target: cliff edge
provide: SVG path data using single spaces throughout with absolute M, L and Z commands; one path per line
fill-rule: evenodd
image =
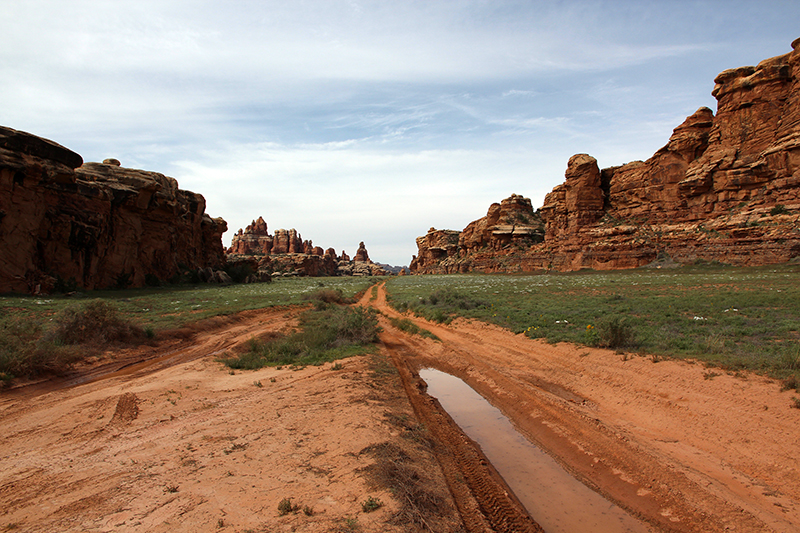
M 228 229 L 224 219 L 211 217 L 205 213 L 205 199 L 199 194 L 179 189 L 177 180 L 158 173 L 125 168 L 116 159 L 108 159 L 101 163 L 84 163 L 80 155 L 52 141 L 6 127 L 0 127 L 0 292 L 49 292 L 59 280 L 84 289 L 142 285 L 168 280 L 187 268 L 218 268 L 226 263 L 220 235 Z
M 409 267 L 412 273 L 491 272 L 632 268 L 667 259 L 680 263 L 715 261 L 737 265 L 757 265 L 786 262 L 800 255 L 800 38 L 792 43 L 793 52 L 761 61 L 758 65 L 727 70 L 717 76 L 712 94 L 718 100 L 716 116 L 710 108 L 700 108 L 675 129 L 667 144 L 647 160 L 601 170 L 593 157 L 580 153 L 569 159 L 564 182 L 547 195 L 541 208 L 534 212 L 528 200 L 516 195 L 491 206 L 486 216 L 469 224 L 462 232 L 433 229 L 417 240 L 418 252 Z M 499 221 L 511 212 L 521 220 L 517 226 Z

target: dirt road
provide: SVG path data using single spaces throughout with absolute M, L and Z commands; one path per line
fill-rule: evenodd
M 385 356 L 363 356 L 317 367 L 231 371 L 215 359 L 254 337 L 272 335 L 294 326 L 299 308 L 253 311 L 196 325 L 155 346 L 126 350 L 82 370 L 76 377 L 0 392 L 0 530 L 32 532 L 139 532 L 408 531 L 417 523 L 427 522 L 439 531 L 459 531 L 461 523 L 436 462 L 424 442 L 406 437 L 420 432 L 396 374 Z M 415 480 L 410 502 L 400 501 L 380 482 L 387 479 L 401 497 L 404 486 L 395 479 L 402 474 Z M 371 498 L 384 504 L 369 514 L 361 506 Z M 420 509 L 415 499 L 437 504 L 433 510 Z M 282 515 L 278 506 L 286 499 L 289 512 Z
M 555 346 L 476 321 L 458 320 L 447 327 L 412 317 L 413 321 L 438 336 L 442 342 L 404 335 L 389 326 L 383 339 L 398 366 L 407 368 L 406 378 L 413 381 L 419 368 L 432 367 L 460 377 L 509 417 L 520 431 L 544 449 L 581 480 L 659 531 L 770 531 L 791 532 L 800 531 L 800 462 L 796 455 L 800 432 L 800 410 L 792 407 L 793 393 L 781 392 L 779 384 L 756 375 L 717 375 L 701 365 L 563 344 Z M 387 306 L 382 287 L 371 304 L 388 316 L 402 316 Z
M 255 337 L 275 334 L 294 325 L 298 309 L 268 309 L 204 322 L 156 345 L 127 350 L 85 368 L 73 378 L 2 392 L 0 403 L 0 527 L 23 531 L 470 531 L 540 531 L 474 445 L 427 394 L 417 370 L 430 366 L 461 377 L 513 420 L 517 427 L 585 482 L 646 522 L 652 531 L 796 531 L 800 518 L 800 479 L 796 451 L 800 428 L 800 410 L 790 408 L 792 394 L 759 376 L 711 376 L 702 366 L 564 345 L 553 346 L 477 322 L 458 320 L 448 327 L 412 319 L 442 339 L 438 342 L 400 332 L 382 317 L 380 354 L 344 360 L 342 365 L 232 373 L 215 358 Z M 373 301 L 368 292 L 360 302 L 393 317 L 382 287 Z M 384 505 L 370 513 L 363 506 L 371 497 Z M 289 512 L 281 515 L 278 506 L 289 499 Z

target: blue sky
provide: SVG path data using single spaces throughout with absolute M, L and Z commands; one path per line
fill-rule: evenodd
M 791 51 L 790 43 L 800 35 L 800 2 L 778 1 L 434 1 L 299 0 L 295 1 L 22 1 L 0 0 L 0 124 L 55 140 L 93 162 L 116 156 L 124 166 L 156 171 L 175 177 L 183 188 L 204 194 L 209 214 L 227 219 L 226 246 L 235 231 L 262 215 L 271 229 L 294 227 L 314 244 L 353 254 L 363 240 L 373 260 L 405 266 L 416 251 L 415 239 L 431 227 L 457 229 L 484 215 L 490 204 L 515 193 L 530 197 L 537 208 L 547 193 L 562 181 L 568 158 L 575 153 L 591 153 L 603 168 L 649 157 L 666 142 L 673 129 L 700 106 L 717 107 L 710 93 L 717 73 Z

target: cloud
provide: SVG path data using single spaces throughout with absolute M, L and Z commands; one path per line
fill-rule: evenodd
M 283 146 L 270 143 L 231 146 L 206 155 L 203 161 L 183 161 L 176 164 L 181 187 L 199 191 L 218 191 L 212 196 L 206 195 L 208 213 L 227 219 L 231 232 L 224 237 L 227 243 L 233 233 L 262 215 L 271 229 L 293 227 L 320 246 L 350 250 L 363 240 L 369 249 L 383 243 L 393 235 L 405 235 L 404 239 L 398 238 L 392 253 L 380 254 L 370 251 L 374 259 L 397 264 L 407 264 L 415 250 L 414 238 L 425 233 L 430 226 L 462 229 L 468 222 L 483 215 L 491 202 L 500 200 L 515 192 L 537 190 L 532 181 L 534 170 L 540 170 L 530 152 L 468 150 L 382 151 L 356 142 L 313 145 Z M 563 168 L 551 170 L 550 184 L 539 189 L 541 197 L 563 176 Z
M 262 214 L 271 227 L 294 227 L 317 244 L 351 251 L 363 239 L 375 259 L 404 264 L 415 251 L 414 238 L 432 226 L 459 229 L 485 213 L 489 204 L 516 192 L 531 197 L 535 207 L 562 178 L 567 159 L 578 151 L 592 153 L 603 167 L 649 157 L 696 107 L 713 104 L 710 93 L 716 73 L 785 52 L 795 35 L 800 5 L 779 1 L 769 7 L 736 0 L 720 6 L 702 1 L 609 2 L 597 0 L 554 2 L 458 0 L 389 2 L 376 0 L 246 0 L 222 4 L 208 0 L 72 0 L 0 2 L 0 17 L 7 22 L 0 37 L 0 124 L 48 137 L 95 161 L 115 156 L 128 166 L 164 172 L 208 199 L 208 213 L 228 219 L 232 232 Z

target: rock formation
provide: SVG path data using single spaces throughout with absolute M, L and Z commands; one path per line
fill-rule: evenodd
M 120 286 L 143 286 L 147 280 L 167 280 L 186 268 L 219 267 L 226 262 L 220 236 L 227 228 L 224 220 L 206 215 L 204 196 L 179 189 L 176 180 L 159 173 L 123 168 L 117 160 L 108 159 L 101 163 L 84 163 L 80 155 L 49 140 L 0 126 L 0 292 L 48 291 L 60 279 L 86 289 Z
M 367 276 L 388 275 L 387 271 L 370 260 L 365 245 L 361 241 L 353 262 L 344 251 L 338 256 L 333 248 L 324 249 L 313 245 L 312 241 L 303 239 L 295 229 L 277 229 L 274 235 L 269 235 L 266 222 L 260 217 L 244 229 L 240 229 L 232 239 L 231 246 L 227 251 L 227 260 L 229 264 L 247 263 L 256 274 L 247 281 L 262 281 L 273 275 L 294 276 L 327 276 L 348 275 Z
M 718 101 L 716 116 L 709 108 L 700 108 L 675 129 L 667 144 L 647 160 L 600 170 L 595 159 L 587 154 L 574 155 L 568 162 L 564 183 L 554 188 L 536 214 L 516 195 L 490 207 L 487 216 L 469 224 L 462 232 L 431 229 L 426 236 L 417 239 L 418 251 L 409 269 L 416 273 L 472 271 L 525 271 L 554 268 L 559 270 L 633 268 L 667 257 L 677 262 L 716 261 L 738 265 L 754 265 L 784 262 L 800 255 L 800 38 L 792 44 L 793 52 L 762 61 L 756 66 L 726 70 L 717 76 L 712 93 Z M 521 226 L 527 233 L 525 240 L 515 237 L 516 225 L 508 232 L 508 214 L 514 210 L 527 218 Z

